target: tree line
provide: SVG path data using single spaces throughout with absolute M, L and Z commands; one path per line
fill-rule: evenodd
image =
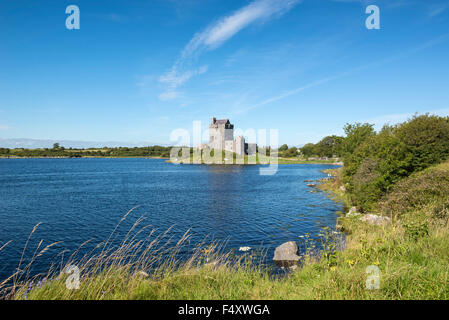
M 89 157 L 159 157 L 166 158 L 170 157 L 170 151 L 171 147 L 158 146 L 138 147 L 128 148 L 130 147 L 122 147 L 110 148 L 110 147 L 82 149 L 72 148 L 65 148 L 58 143 L 54 143 L 53 148 L 39 148 L 35 149 L 17 148 L 12 149 L 6 148 L 0 148 L 0 156 L 5 157 L 66 157 L 70 158 Z

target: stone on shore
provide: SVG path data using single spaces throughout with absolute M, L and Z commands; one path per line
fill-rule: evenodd
M 355 216 L 361 215 L 359 214 L 361 213 L 357 212 L 357 208 L 356 207 L 352 207 L 346 215 L 346 217 L 350 217 Z
M 385 217 L 373 214 L 367 214 L 362 216 L 361 221 L 363 221 L 367 222 L 371 224 L 382 225 L 387 224 L 390 222 L 390 218 L 389 217 Z
M 298 247 L 295 241 L 290 241 L 285 243 L 284 243 L 276 248 L 275 251 L 274 255 L 273 260 L 275 264 L 286 267 L 293 265 L 298 262 L 301 258 L 297 255 L 298 251 Z

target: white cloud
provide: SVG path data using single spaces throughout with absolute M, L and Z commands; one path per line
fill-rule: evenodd
M 160 82 L 166 83 L 170 86 L 175 88 L 183 84 L 187 81 L 193 76 L 205 73 L 208 69 L 208 65 L 205 65 L 196 70 L 189 70 L 181 74 L 177 73 L 178 72 L 174 69 L 164 75 L 162 75 L 159 79 Z
M 178 97 L 179 97 L 180 93 L 177 91 L 172 90 L 168 90 L 158 95 L 159 100 L 163 101 L 167 101 L 175 99 Z
M 428 13 L 429 17 L 433 18 L 439 15 L 448 9 L 449 9 L 449 4 L 445 3 L 446 4 L 439 4 L 431 6 Z
M 0 131 L 5 131 L 10 129 L 10 127 L 6 125 L 0 125 Z
M 272 17 L 281 15 L 289 10 L 302 0 L 257 0 L 227 16 L 223 17 L 217 22 L 211 25 L 202 32 L 195 35 L 185 48 L 182 54 L 184 58 L 193 54 L 200 50 L 207 49 L 214 49 L 218 47 L 228 40 L 240 31 L 254 22 L 266 20 Z
M 196 70 L 190 70 L 186 71 L 181 74 L 178 73 L 174 68 L 169 72 L 159 78 L 159 81 L 167 85 L 167 89 L 159 95 L 159 99 L 162 101 L 172 100 L 178 97 L 180 93 L 176 89 L 182 85 L 195 75 L 199 75 L 204 73 L 208 71 L 208 66 L 204 65 Z
M 198 70 L 189 70 L 192 58 L 197 57 L 205 50 L 214 50 L 230 39 L 240 31 L 252 24 L 256 22 L 262 22 L 274 17 L 279 16 L 288 11 L 295 5 L 303 0 L 256 0 L 236 11 L 230 15 L 223 17 L 216 22 L 207 27 L 204 31 L 196 33 L 183 50 L 180 57 L 175 63 L 169 72 L 160 77 L 159 81 L 167 85 L 167 90 L 158 97 L 167 100 L 177 97 L 176 89 L 194 76 L 207 72 L 207 66 L 199 68 Z

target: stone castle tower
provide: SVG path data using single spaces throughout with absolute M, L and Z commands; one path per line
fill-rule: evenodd
M 229 119 L 225 119 L 217 120 L 214 116 L 209 127 L 209 148 L 229 151 L 234 152 L 239 155 L 243 155 L 247 153 L 248 148 L 248 144 L 245 142 L 245 138 L 242 136 L 238 136 L 234 140 L 234 125 L 230 123 Z

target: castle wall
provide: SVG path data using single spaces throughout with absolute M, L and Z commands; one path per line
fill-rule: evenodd
M 234 152 L 234 141 L 232 140 L 226 140 L 225 143 L 224 151 L 225 150 L 229 151 Z
M 234 152 L 239 155 L 249 154 L 252 155 L 256 153 L 256 144 L 249 144 L 245 143 L 245 138 L 242 136 L 238 136 L 234 141 L 234 127 L 227 119 L 223 120 L 216 120 L 216 118 L 212 118 L 212 121 L 209 127 L 209 147 L 218 150 L 225 150 L 229 151 Z

